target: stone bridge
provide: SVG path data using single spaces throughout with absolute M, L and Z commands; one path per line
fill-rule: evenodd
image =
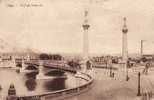
M 25 65 L 32 65 L 39 69 L 40 68 L 40 64 L 41 65 L 44 67 L 48 68 L 61 70 L 70 72 L 75 73 L 76 73 L 76 70 L 68 66 L 66 66 L 66 64 L 61 63 L 57 63 L 48 61 L 44 61 L 40 60 L 38 61 L 24 61 L 23 65 L 22 63 L 23 66 L 21 67 L 25 67 Z

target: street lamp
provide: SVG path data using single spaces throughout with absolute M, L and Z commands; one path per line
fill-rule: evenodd
M 138 91 L 137 96 L 141 96 L 140 85 L 140 71 L 138 74 Z
M 129 61 L 127 59 L 126 65 L 127 69 L 126 67 L 126 81 L 130 80 L 129 79 L 128 72 L 128 63 Z

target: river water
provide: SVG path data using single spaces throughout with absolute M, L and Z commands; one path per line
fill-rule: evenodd
M 32 95 L 45 93 L 43 92 L 49 92 L 63 89 L 67 89 L 70 88 L 75 87 L 84 83 L 85 83 L 85 81 L 80 79 L 76 79 L 73 75 L 74 74 L 69 73 L 65 73 L 67 76 L 67 78 L 53 78 L 50 75 L 51 79 L 39 80 L 35 79 L 35 77 L 38 73 L 37 72 L 19 73 L 17 70 L 13 69 L 0 68 L 0 84 L 2 88 L 2 90 L 0 90 L 0 95 L 3 96 L 7 96 L 9 87 L 10 87 L 10 84 L 14 84 L 16 90 L 16 94 L 19 96 Z

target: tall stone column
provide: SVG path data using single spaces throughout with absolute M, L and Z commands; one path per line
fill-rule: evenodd
M 123 34 L 122 41 L 122 57 L 123 61 L 126 61 L 128 57 L 128 53 L 127 40 L 127 34 L 128 30 L 126 24 L 126 18 L 124 18 L 124 25 L 122 30 Z
M 127 66 L 128 56 L 128 52 L 127 39 L 127 34 L 128 30 L 126 24 L 126 18 L 124 18 L 124 23 L 122 31 L 123 35 L 122 40 L 122 58 L 124 65 L 126 73 L 126 81 L 128 81 L 128 70 Z
M 88 61 L 89 49 L 89 41 L 88 34 L 88 30 L 90 26 L 88 23 L 88 16 L 87 18 L 88 14 L 88 10 L 85 10 L 84 14 L 84 18 L 85 16 L 84 22 L 82 26 L 84 31 L 83 36 L 83 52 L 84 66 L 84 70 L 86 70 L 86 62 Z

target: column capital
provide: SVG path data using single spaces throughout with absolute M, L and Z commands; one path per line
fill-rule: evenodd
M 124 20 L 124 24 L 123 27 L 122 32 L 126 34 L 128 31 L 128 29 L 126 23 L 127 20 L 125 16 L 123 19 Z
M 82 26 L 84 30 L 88 30 L 90 26 L 89 24 L 83 24 Z

